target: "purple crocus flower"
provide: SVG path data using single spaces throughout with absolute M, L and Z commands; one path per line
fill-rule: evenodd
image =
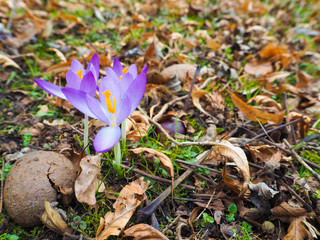
M 83 91 L 68 87 L 62 89 L 62 91 L 70 103 L 80 111 L 91 117 L 105 122 L 108 126 L 101 128 L 95 137 L 94 142 L 95 151 L 100 153 L 109 151 L 120 139 L 121 134 L 121 130 L 119 126 L 138 106 L 142 99 L 146 88 L 147 79 L 146 77 L 147 67 L 146 65 L 138 76 L 137 72 L 137 68 L 134 64 L 129 67 L 127 71 L 124 70 L 117 58 L 115 58 L 113 68 L 107 68 L 107 76 L 102 79 L 99 88 L 99 94 L 100 100 L 97 99 Z
M 99 75 L 99 58 L 98 54 L 94 54 L 91 59 L 89 63 L 86 72 L 81 64 L 77 59 L 73 59 L 70 70 L 67 72 L 66 77 L 68 87 L 83 91 L 92 96 L 94 96 L 96 92 Z M 38 85 L 41 88 L 45 91 L 57 97 L 67 100 L 66 96 L 65 96 L 61 90 L 61 87 L 46 81 L 42 79 L 35 79 L 35 81 Z

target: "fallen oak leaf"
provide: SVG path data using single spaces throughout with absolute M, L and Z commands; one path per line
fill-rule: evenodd
M 145 182 L 142 177 L 127 185 L 120 191 L 119 196 L 113 206 L 115 210 L 114 212 L 109 212 L 105 215 L 104 220 L 100 220 L 100 226 L 98 228 L 96 240 L 103 240 L 107 238 L 112 235 L 119 236 L 119 235 L 127 224 L 133 214 L 135 210 L 141 203 L 145 198 L 145 192 L 149 185 L 149 181 Z M 101 233 L 101 225 L 104 225 L 104 229 Z
M 285 111 L 280 112 L 282 113 L 276 114 L 266 113 L 255 108 L 247 104 L 240 99 L 235 93 L 229 92 L 233 103 L 240 109 L 240 111 L 244 113 L 250 120 L 254 121 L 258 121 L 262 123 L 262 124 L 266 123 L 270 123 L 277 124 L 281 123 L 284 117 L 284 115 Z
M 123 237 L 133 237 L 134 239 L 147 240 L 169 240 L 168 238 L 159 231 L 151 226 L 147 224 L 137 224 L 124 231 L 124 233 Z
M 75 194 L 78 201 L 82 203 L 86 203 L 89 205 L 94 205 L 96 202 L 95 194 L 99 186 L 99 181 L 98 177 L 100 173 L 100 166 L 101 156 L 99 155 L 95 156 L 91 156 L 89 155 L 83 158 L 82 158 L 80 162 L 81 172 L 75 182 Z M 103 182 L 99 188 L 99 192 L 103 192 L 104 188 Z

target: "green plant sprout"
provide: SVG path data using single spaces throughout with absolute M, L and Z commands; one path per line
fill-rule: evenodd
M 86 230 L 87 226 L 87 223 L 86 222 L 82 220 L 80 216 L 77 216 L 73 218 L 73 222 L 71 223 L 71 227 L 76 230 L 80 229 L 81 230 L 83 231 Z
M 203 213 L 203 221 L 201 223 L 202 227 L 204 227 L 211 223 L 214 223 L 214 218 L 207 213 Z
M 226 219 L 228 223 L 229 222 L 235 221 L 235 215 L 237 212 L 237 206 L 234 204 L 230 204 L 228 208 L 229 214 L 226 215 Z

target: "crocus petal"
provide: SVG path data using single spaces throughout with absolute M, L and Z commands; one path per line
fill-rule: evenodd
M 66 100 L 66 96 L 63 93 L 61 89 L 61 87 L 46 81 L 41 79 L 35 79 L 35 81 L 38 85 L 40 88 L 49 93 L 55 96 Z
M 108 67 L 106 69 L 106 76 L 110 77 L 110 78 L 118 81 L 118 85 L 120 81 L 120 75 L 119 77 L 112 68 Z
M 88 65 L 87 72 L 90 71 L 89 68 L 91 64 L 92 64 L 95 70 L 94 73 L 93 71 L 96 81 L 98 81 L 99 77 L 99 72 L 100 66 L 99 61 L 99 57 L 97 53 L 95 53 L 92 57 Z
M 123 71 L 122 73 L 123 68 L 119 60 L 115 57 L 113 63 L 113 69 L 116 74 L 117 74 L 117 75 L 119 79 L 122 74 L 123 76 Z
M 109 151 L 120 139 L 121 134 L 121 130 L 120 127 L 102 127 L 95 137 L 94 142 L 93 144 L 96 152 L 100 153 Z
M 106 124 L 110 125 L 110 121 L 111 122 L 108 118 L 112 119 L 112 115 L 110 113 L 106 113 L 102 107 L 102 103 L 100 101 L 89 95 L 86 95 L 86 101 L 89 108 L 96 117 L 95 118 L 106 123 Z
M 70 70 L 69 70 L 66 75 L 66 79 L 67 81 L 68 87 L 78 89 L 80 89 L 81 79 L 78 74 L 77 74 L 74 72 Z
M 137 70 L 137 66 L 134 64 L 133 64 L 129 67 L 127 72 L 131 74 L 134 79 L 136 77 L 138 73 Z
M 80 89 L 80 90 L 85 92 L 89 94 L 90 96 L 94 96 L 96 92 L 96 81 L 93 72 L 90 71 L 85 74 L 81 82 Z
M 147 81 L 146 73 L 147 69 L 147 66 L 145 66 L 142 71 L 134 80 L 130 85 L 127 90 L 125 94 L 126 95 L 132 95 L 131 104 L 131 110 L 130 114 L 135 110 L 141 101 L 144 95 L 146 87 Z
M 126 94 L 122 100 L 117 112 L 115 113 L 116 115 L 116 125 L 120 125 L 125 119 L 131 115 L 132 104 L 131 100 L 136 96 L 132 95 Z
M 63 88 L 62 87 L 62 92 L 63 92 L 69 102 L 77 109 L 86 115 L 92 118 L 96 118 L 96 117 L 92 111 L 89 108 L 86 101 L 86 97 L 87 93 L 83 91 L 78 90 L 73 88 L 67 87 Z
M 128 88 L 133 81 L 134 79 L 132 75 L 130 75 L 132 74 L 127 72 L 120 81 L 121 93 L 124 94 L 126 93 Z
M 74 59 L 73 58 L 70 69 L 71 71 L 77 73 L 80 69 L 82 72 L 83 73 L 84 73 L 84 69 L 82 65 L 78 60 Z
M 118 109 L 120 104 L 121 98 L 121 92 L 118 80 L 116 79 L 110 78 L 109 76 L 105 76 L 100 82 L 99 93 L 100 100 L 104 109 L 107 111 L 106 98 L 107 97 L 103 94 L 105 91 L 109 91 L 111 94 L 110 98 L 112 105 L 113 103 L 113 98 L 114 96 L 116 106 L 116 110 Z

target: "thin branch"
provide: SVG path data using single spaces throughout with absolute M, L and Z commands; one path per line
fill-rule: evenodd
M 265 132 L 269 133 L 268 134 L 275 131 L 285 127 L 292 124 L 302 121 L 303 121 L 303 118 L 299 118 L 299 119 L 294 120 L 290 122 L 279 126 L 275 128 L 271 129 Z M 252 138 L 244 143 L 245 144 L 247 144 L 257 139 L 265 136 L 267 134 L 264 132 L 262 133 L 257 135 Z
M 144 176 L 157 181 L 160 182 L 170 185 L 172 184 L 172 181 L 168 179 L 163 178 L 150 174 L 138 169 L 135 169 L 123 164 L 121 164 L 121 167 L 127 170 L 133 171 L 133 172 L 142 176 Z M 189 190 L 201 190 L 201 189 L 197 187 L 184 184 L 180 184 L 180 186 L 185 188 Z
M 288 191 L 296 197 L 296 199 L 300 201 L 309 211 L 313 211 L 313 209 L 311 205 L 310 205 L 301 198 L 295 191 L 280 178 L 278 179 L 276 180 L 278 180 L 280 184 L 284 185 Z
M 194 167 L 192 167 L 188 169 L 180 176 L 174 181 L 173 186 L 170 186 L 155 199 L 149 205 L 138 211 L 138 217 L 140 220 L 145 219 L 151 215 L 159 206 L 170 194 L 174 188 L 175 188 L 179 185 L 186 179 L 187 179 L 194 169 Z M 209 154 L 210 154 L 211 150 L 208 150 L 198 155 L 195 160 L 196 164 L 200 164 L 202 161 L 206 159 Z
M 310 171 L 313 176 L 320 182 L 320 175 L 311 168 L 301 157 L 297 154 L 293 148 L 285 138 L 284 140 L 285 144 L 287 145 L 295 158 L 309 171 Z

